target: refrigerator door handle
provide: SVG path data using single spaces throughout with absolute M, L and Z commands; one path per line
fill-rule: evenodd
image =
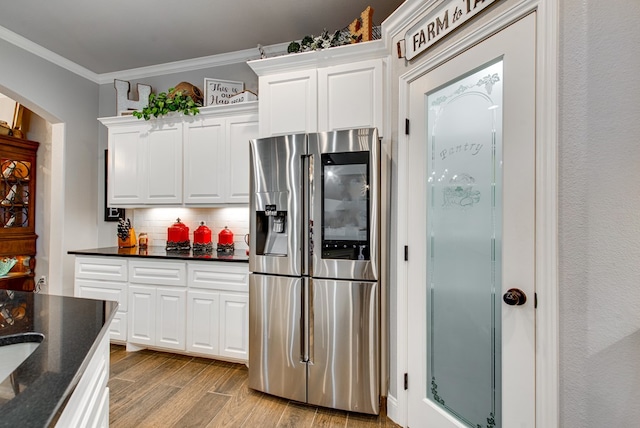
M 306 286 L 304 292 L 304 315 L 306 326 L 307 327 L 303 329 L 305 338 L 304 340 L 306 349 L 305 359 L 309 364 L 313 364 L 314 346 L 314 324 L 313 301 L 313 279 L 309 277 L 306 281 Z
M 313 212 L 313 197 L 314 187 L 313 183 L 314 163 L 314 156 L 310 154 L 303 157 L 303 226 L 304 230 L 302 231 L 303 237 L 303 264 L 304 262 L 303 275 L 313 276 L 313 265 L 312 267 L 314 244 L 313 238 L 314 232 L 314 224 L 312 216 Z

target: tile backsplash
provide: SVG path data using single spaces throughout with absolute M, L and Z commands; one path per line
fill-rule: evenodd
M 212 230 L 212 240 L 215 249 L 218 238 L 218 234 L 226 226 L 234 233 L 234 244 L 236 249 L 243 249 L 247 248 L 243 237 L 249 233 L 249 207 L 199 208 L 144 208 L 127 210 L 126 215 L 130 218 L 137 235 L 143 232 L 147 232 L 149 239 L 149 245 L 156 246 L 166 246 L 167 234 L 168 227 L 175 223 L 178 217 L 189 229 L 189 237 L 193 245 L 193 233 L 199 226 L 201 221 L 205 222 L 206 226 Z

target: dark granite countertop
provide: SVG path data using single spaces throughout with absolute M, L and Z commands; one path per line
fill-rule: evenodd
M 99 342 L 108 332 L 109 325 L 117 309 L 117 302 L 48 295 L 24 292 L 0 290 L 0 304 L 5 311 L 0 310 L 0 344 L 11 341 L 9 336 L 32 332 L 39 333 L 45 336 L 40 344 L 26 360 L 5 379 L 0 379 L 0 427 L 47 427 L 58 418 L 92 357 Z M 11 376 L 18 385 L 18 393 L 11 382 Z
M 244 249 L 240 250 L 236 250 L 233 254 L 224 254 L 214 251 L 210 253 L 196 254 L 192 251 L 168 251 L 163 247 L 155 246 L 151 246 L 143 250 L 137 247 L 131 248 L 108 247 L 91 249 L 68 251 L 68 254 L 79 255 L 126 257 L 130 257 L 146 259 L 166 259 L 189 260 L 219 261 L 248 263 L 249 257 Z

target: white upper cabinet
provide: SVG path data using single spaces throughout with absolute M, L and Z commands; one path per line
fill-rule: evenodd
M 381 59 L 377 59 L 348 64 L 322 68 L 318 69 L 318 129 L 322 131 L 338 130 L 353 128 L 377 127 L 382 134 L 383 80 L 383 63 Z
M 258 136 L 257 101 L 231 105 L 203 107 L 197 116 L 172 115 L 166 118 L 145 121 L 129 116 L 98 119 L 108 128 L 108 204 L 113 207 L 140 207 L 156 205 L 212 205 L 247 204 L 249 200 L 249 140 Z
M 145 202 L 151 204 L 178 204 L 182 202 L 182 128 L 180 124 L 172 123 L 165 123 L 155 128 L 153 127 L 143 134 L 141 140 L 144 144 L 145 155 L 142 160 L 143 167 L 143 177 L 145 181 L 143 188 L 147 189 Z
M 228 177 L 225 181 L 228 185 L 226 192 L 226 201 L 230 203 L 249 203 L 249 186 L 250 145 L 249 140 L 256 138 L 258 134 L 258 114 L 236 116 L 228 118 L 226 123 L 227 139 L 228 143 L 227 148 L 227 155 L 228 159 L 226 172 Z
M 224 174 L 220 166 L 226 155 L 225 144 L 225 119 L 216 117 L 201 117 L 197 116 L 185 123 L 183 144 L 184 154 L 184 202 L 197 204 L 224 203 Z
M 125 126 L 109 128 L 108 161 L 109 168 L 108 175 L 109 179 L 108 194 L 109 201 L 112 206 L 124 206 L 134 204 L 178 204 L 182 202 L 182 149 L 181 124 L 158 122 L 152 124 L 148 123 L 135 124 L 130 122 Z
M 127 126 L 109 129 L 108 172 L 108 201 L 114 206 L 126 205 L 139 202 L 144 200 L 146 191 L 143 187 L 144 181 L 142 177 L 143 173 L 143 159 L 145 155 L 139 126 Z
M 360 44 L 252 61 L 248 63 L 259 77 L 259 135 L 263 137 L 299 133 L 336 130 L 363 127 L 376 127 L 383 136 L 384 76 L 387 54 L 382 42 L 375 41 Z
M 317 80 L 316 69 L 299 71 L 284 72 L 259 78 L 259 86 L 260 136 L 282 135 L 297 133 L 313 132 L 317 130 Z

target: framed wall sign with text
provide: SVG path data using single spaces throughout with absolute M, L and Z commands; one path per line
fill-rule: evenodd
M 205 96 L 205 100 L 204 105 L 206 106 L 224 104 L 230 104 L 230 98 L 240 93 L 244 90 L 244 83 L 242 82 L 221 80 L 218 79 L 204 78 Z

